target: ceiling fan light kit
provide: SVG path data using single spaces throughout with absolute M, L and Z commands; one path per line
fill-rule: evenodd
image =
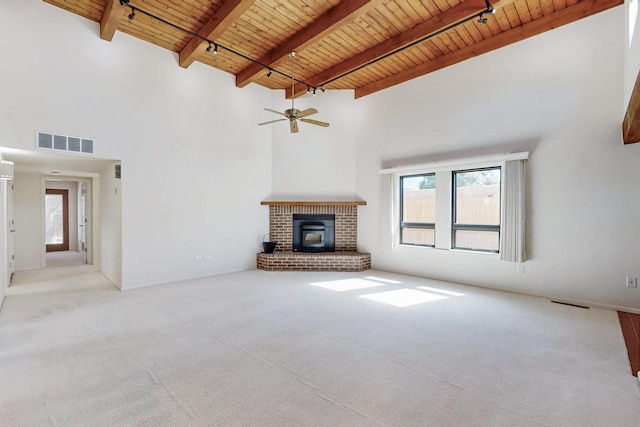
M 324 127 L 328 127 L 330 123 L 306 118 L 311 115 L 319 113 L 315 108 L 308 108 L 302 111 L 295 109 L 294 101 L 295 99 L 295 87 L 294 64 L 295 52 L 291 52 L 289 56 L 291 59 L 291 76 L 292 98 L 292 103 L 291 108 L 284 111 L 284 113 L 273 109 L 265 108 L 265 110 L 284 116 L 284 118 L 269 121 L 258 124 L 261 125 L 269 124 L 282 121 L 289 120 L 291 133 L 296 133 L 299 131 L 298 124 L 298 119 L 302 122 Z M 316 90 L 314 86 L 313 93 L 315 96 Z M 324 92 L 324 89 L 320 89 Z

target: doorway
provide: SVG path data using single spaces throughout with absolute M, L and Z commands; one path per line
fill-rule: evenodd
M 61 251 L 69 251 L 69 211 L 68 190 L 56 189 L 46 189 L 45 202 L 45 236 L 46 252 Z
M 46 248 L 42 253 L 44 268 L 48 266 L 52 254 L 74 253 L 79 254 L 83 264 L 93 264 L 92 231 L 92 194 L 93 180 L 79 177 L 46 177 L 43 181 L 43 197 L 54 201 L 51 207 L 57 209 L 57 213 L 51 213 L 47 202 L 43 206 L 43 242 Z M 65 230 L 60 239 L 60 231 L 63 227 L 52 224 L 54 218 L 60 218 Z M 50 240 L 53 233 L 55 242 Z M 63 209 L 59 208 L 61 202 Z

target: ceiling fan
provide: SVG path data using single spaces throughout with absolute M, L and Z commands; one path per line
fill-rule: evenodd
M 291 77 L 292 93 L 292 102 L 291 109 L 287 109 L 283 113 L 279 111 L 267 108 L 263 109 L 286 117 L 284 118 L 278 119 L 261 123 L 258 125 L 263 125 L 286 120 L 289 120 L 291 133 L 298 133 L 298 126 L 297 121 L 299 120 L 303 122 L 320 126 L 328 127 L 329 123 L 321 121 L 305 118 L 319 112 L 313 108 L 308 108 L 304 110 L 297 110 L 294 105 L 295 95 L 294 61 L 295 56 L 295 52 L 291 52 L 289 56 L 291 59 L 291 65 L 292 73 Z

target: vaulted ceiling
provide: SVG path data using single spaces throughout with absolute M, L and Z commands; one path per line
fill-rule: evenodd
M 238 88 L 253 83 L 272 89 L 286 89 L 287 98 L 291 96 L 292 63 L 288 53 L 295 51 L 296 96 L 310 90 L 354 89 L 356 99 L 516 42 L 622 4 L 622 0 L 286 0 L 43 0 L 49 3 L 99 23 L 101 38 L 110 42 L 120 31 L 176 53 L 179 66 L 188 68 L 195 60 L 234 75 Z

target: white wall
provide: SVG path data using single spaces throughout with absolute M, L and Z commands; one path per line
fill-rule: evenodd
M 14 205 L 15 227 L 15 271 L 41 268 L 45 267 L 43 256 L 44 250 L 44 227 L 43 223 L 44 217 L 44 203 L 42 178 L 40 174 L 15 172 L 14 182 Z
M 103 170 L 101 174 L 99 191 L 100 219 L 101 240 L 100 249 L 100 260 L 101 270 L 106 277 L 119 287 L 122 288 L 122 191 L 121 179 L 115 178 L 115 166 L 118 162 L 114 162 L 113 164 Z
M 235 88 L 233 76 L 196 63 L 186 70 L 177 66 L 177 55 L 118 32 L 111 43 L 99 39 L 99 25 L 37 0 L 3 3 L 0 19 L 0 57 L 11 58 L 10 66 L 0 66 L 0 146 L 31 149 L 34 145 L 34 131 L 41 130 L 95 138 L 97 157 L 122 160 L 122 288 L 128 288 L 253 268 L 269 213 L 259 204 L 270 192 L 271 162 L 271 130 L 256 125 L 263 119 L 262 107 L 271 107 L 271 93 L 255 85 L 242 89 Z M 194 262 L 195 255 L 210 255 L 210 262 Z
M 624 8 L 625 10 L 625 16 L 623 24 L 625 31 L 625 43 L 623 47 L 625 63 L 624 76 L 624 91 L 623 106 L 626 111 L 640 68 L 640 0 L 625 0 Z
M 623 85 L 624 8 L 620 7 L 361 99 L 357 102 L 370 123 L 357 134 L 357 190 L 369 204 L 359 210 L 359 249 L 372 252 L 373 267 L 377 268 L 521 292 L 622 307 L 640 307 L 640 290 L 625 288 L 625 276 L 640 276 L 640 259 L 637 248 L 640 241 L 640 191 L 640 144 L 623 146 L 621 136 Z M 385 178 L 378 175 L 379 168 L 426 161 L 435 157 L 450 157 L 523 151 L 531 151 L 528 167 L 528 257 L 524 275 L 516 273 L 516 265 L 499 261 L 498 256 L 427 248 L 399 247 L 392 249 L 383 232 L 389 220 Z
M 303 123 L 299 123 L 299 132 L 291 135 L 288 121 L 279 122 L 269 125 L 273 133 L 273 194 L 271 198 L 308 196 L 312 197 L 333 196 L 347 197 L 356 195 L 355 174 L 355 132 L 363 122 L 358 109 L 352 108 L 355 104 L 352 91 L 327 91 L 314 96 L 307 94 L 295 100 L 295 107 L 300 110 L 312 107 L 317 109 L 319 113 L 309 118 L 331 123 L 328 128 Z M 273 108 L 281 112 L 291 107 L 291 101 L 284 99 L 283 91 L 274 91 L 272 98 Z M 261 121 L 277 119 L 277 115 L 265 111 L 261 116 Z

